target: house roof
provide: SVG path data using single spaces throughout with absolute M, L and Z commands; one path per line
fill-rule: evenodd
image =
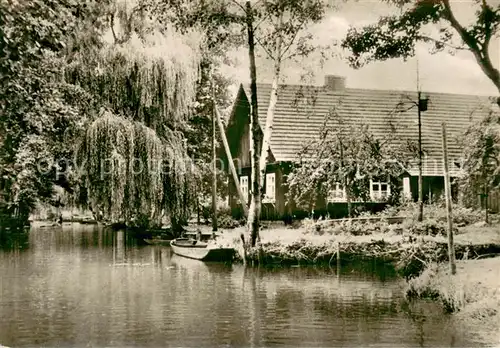
M 418 112 L 416 106 L 407 111 L 412 101 L 417 101 L 417 92 L 344 88 L 340 90 L 335 90 L 322 86 L 294 85 L 280 85 L 278 93 L 278 99 L 274 115 L 273 130 L 269 148 L 277 161 L 296 161 L 300 150 L 309 142 L 317 138 L 328 114 L 334 107 L 336 113 L 341 116 L 344 122 L 354 124 L 362 122 L 368 126 L 373 134 L 380 137 L 394 130 L 404 139 L 418 141 Z M 446 121 L 448 138 L 448 147 L 451 175 L 457 175 L 460 169 L 452 163 L 460 163 L 462 151 L 459 140 L 461 136 L 471 123 L 483 117 L 490 112 L 492 103 L 490 97 L 457 94 L 431 93 L 424 92 L 429 98 L 427 111 L 421 113 L 422 127 L 422 148 L 425 154 L 423 170 L 425 176 L 443 176 L 441 123 Z M 271 84 L 257 84 L 259 122 L 264 130 L 271 91 Z M 240 96 L 250 100 L 250 88 L 241 84 Z M 417 168 L 415 164 L 409 171 L 412 176 L 417 174 Z M 389 121 L 396 126 L 396 130 L 389 128 Z

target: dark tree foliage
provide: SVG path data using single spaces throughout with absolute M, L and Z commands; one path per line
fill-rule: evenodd
M 54 183 L 70 188 L 66 178 L 56 173 L 61 171 L 56 160 L 67 154 L 66 134 L 81 126 L 78 117 L 79 104 L 84 105 L 87 101 L 79 89 L 67 84 L 63 78 L 62 72 L 65 62 L 66 38 L 74 30 L 78 15 L 78 7 L 74 2 L 58 0 L 10 1 L 1 0 L 0 8 L 0 102 L 0 209 L 5 214 L 18 219 L 21 224 L 26 221 L 31 210 L 38 199 L 49 201 L 53 193 L 52 188 Z
M 433 51 L 437 52 L 448 48 L 452 50 L 465 49 L 471 52 L 484 73 L 500 91 L 500 73 L 492 64 L 490 51 L 491 40 L 497 36 L 500 23 L 500 5 L 491 3 L 485 0 L 479 0 L 471 1 L 471 10 L 475 11 L 475 19 L 472 24 L 460 23 L 455 14 L 449 0 L 386 0 L 390 4 L 394 5 L 401 11 L 397 14 L 380 18 L 377 23 L 360 28 L 351 28 L 342 43 L 342 47 L 350 49 L 352 55 L 348 58 L 351 65 L 358 68 L 372 61 L 412 57 L 415 53 L 415 43 L 422 42 L 433 44 Z M 427 35 L 429 24 L 439 29 L 438 35 Z M 457 34 L 461 42 L 458 46 L 452 41 Z

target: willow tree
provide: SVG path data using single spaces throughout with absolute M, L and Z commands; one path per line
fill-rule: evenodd
M 74 55 L 67 72 L 70 77 L 94 96 L 96 105 L 102 110 L 91 121 L 82 137 L 76 162 L 81 166 L 82 184 L 81 196 L 88 200 L 92 208 L 99 211 L 105 219 L 124 222 L 129 225 L 149 227 L 160 225 L 163 214 L 168 213 L 175 228 L 189 217 L 197 173 L 187 154 L 183 131 L 195 97 L 198 76 L 200 36 L 195 33 L 181 35 L 171 28 L 161 31 L 154 25 L 154 21 L 144 28 L 134 24 L 142 21 L 143 13 L 135 7 L 126 9 L 114 6 L 109 11 L 129 11 L 128 15 L 116 16 L 127 21 L 119 25 L 113 20 L 109 21 L 111 27 L 102 40 L 102 45 L 93 51 L 81 51 Z M 134 16 L 139 16 L 134 23 Z

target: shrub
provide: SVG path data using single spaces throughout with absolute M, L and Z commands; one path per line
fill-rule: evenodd
M 476 210 L 462 206 L 457 204 L 453 204 L 452 209 L 452 214 L 453 222 L 456 226 L 460 227 L 470 225 L 482 221 L 484 217 L 481 211 Z M 439 221 L 447 222 L 447 210 L 445 206 L 440 205 L 432 205 L 427 208 L 427 215 Z
M 411 220 L 417 220 L 418 210 L 418 203 L 414 202 L 407 202 L 397 206 L 388 206 L 382 211 L 374 214 L 364 213 L 363 216 L 368 217 L 372 216 L 375 217 L 387 217 L 404 216 Z M 453 223 L 458 227 L 470 225 L 482 221 L 484 218 L 484 213 L 480 211 L 469 208 L 459 204 L 453 204 L 452 209 Z M 429 219 L 437 221 L 438 223 L 447 222 L 447 209 L 444 201 L 424 205 L 424 219 Z
M 434 300 L 439 298 L 439 291 L 433 287 L 433 281 L 436 276 L 438 271 L 438 267 L 437 263 L 431 263 L 419 276 L 409 279 L 407 283 L 406 298 L 408 299 L 421 298 L 434 299 Z
M 229 208 L 222 208 L 217 211 L 217 221 L 218 227 L 227 229 L 231 229 L 236 228 L 242 225 L 242 221 L 233 218 L 231 213 L 231 209 Z
M 373 213 L 369 211 L 366 211 L 360 214 L 359 213 L 359 217 L 376 217 L 385 218 L 401 216 L 401 217 L 416 218 L 418 213 L 418 207 L 417 203 L 413 202 L 405 202 L 399 205 L 389 205 L 385 207 L 385 209 L 379 212 Z
M 416 221 L 412 220 L 406 220 L 403 224 L 403 229 L 411 234 L 422 236 L 438 236 L 436 235 L 446 236 L 448 228 L 446 220 L 438 220 L 434 218 L 428 218 L 421 222 Z M 458 228 L 454 224 L 453 229 L 455 234 L 459 233 L 458 232 Z
M 386 221 L 369 222 L 347 221 L 335 223 L 332 225 L 321 221 L 315 222 L 311 220 L 306 220 L 303 225 L 307 233 L 317 234 L 322 235 L 326 233 L 331 235 L 348 234 L 356 236 L 364 235 L 368 235 L 376 233 L 385 233 L 389 232 L 393 229 Z

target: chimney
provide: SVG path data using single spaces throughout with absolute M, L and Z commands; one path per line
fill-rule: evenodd
M 346 78 L 342 76 L 332 75 L 325 75 L 325 79 L 324 86 L 328 91 L 341 91 L 345 90 L 346 85 L 345 82 Z

